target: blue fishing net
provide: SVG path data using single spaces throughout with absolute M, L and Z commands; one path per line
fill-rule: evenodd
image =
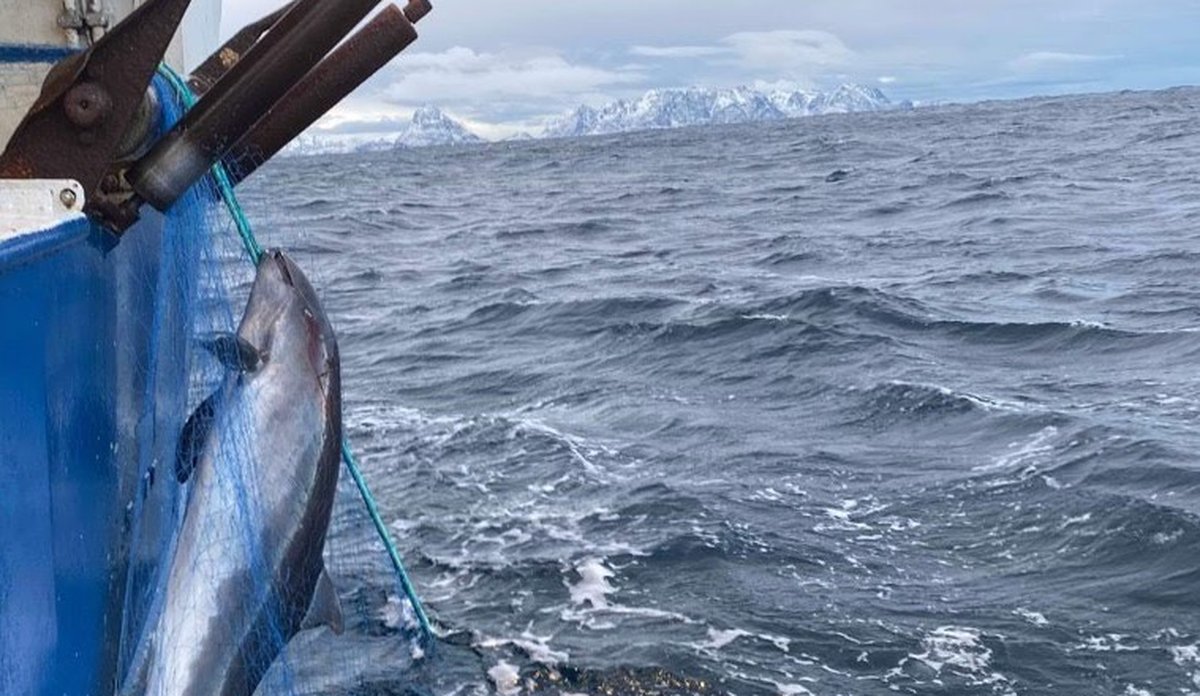
M 264 494 L 251 471 L 264 463 L 256 460 L 254 415 L 233 401 L 208 398 L 237 388 L 238 378 L 211 348 L 212 338 L 235 334 L 256 272 L 218 184 L 211 176 L 193 188 L 165 217 L 160 235 L 153 224 L 132 230 L 111 253 L 123 255 L 122 295 L 153 307 L 152 317 L 133 313 L 117 320 L 131 325 L 119 334 L 137 338 L 120 348 L 125 352 L 118 461 L 129 467 L 121 485 L 127 502 L 114 576 L 120 626 L 113 626 L 118 692 L 139 694 L 162 681 L 162 653 L 210 650 L 213 636 L 243 636 L 236 650 L 242 677 L 259 683 L 258 694 L 347 694 L 372 692 L 379 683 L 416 685 L 431 648 L 422 633 L 418 614 L 393 577 L 385 543 L 381 542 L 351 477 L 342 472 L 323 558 L 338 595 L 345 632 L 338 636 L 324 626 L 296 632 L 279 587 L 290 579 L 276 577 L 268 562 Z M 190 505 L 196 505 L 194 476 L 185 483 L 177 481 L 176 466 L 182 450 L 195 445 L 183 434 L 197 425 L 221 433 L 214 446 L 212 488 L 226 512 L 219 526 L 207 525 L 196 543 L 182 544 L 179 535 Z M 197 574 L 186 587 L 214 590 L 215 606 L 201 590 L 191 597 L 172 596 L 172 564 L 183 548 L 199 548 L 200 558 L 215 556 L 247 570 L 235 589 L 204 587 L 206 562 L 197 562 L 187 570 Z M 164 107 L 162 128 L 172 125 L 185 110 L 178 83 L 161 76 L 154 83 Z M 186 628 L 165 626 L 163 616 L 182 603 L 188 607 Z M 226 675 L 217 671 L 211 675 L 215 690 Z

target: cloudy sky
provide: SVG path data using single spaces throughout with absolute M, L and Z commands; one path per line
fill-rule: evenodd
M 538 127 L 543 120 L 582 103 L 597 104 L 657 87 L 769 85 L 821 88 L 849 82 L 877 85 L 893 98 L 919 101 L 962 101 L 1062 93 L 1154 88 L 1200 83 L 1200 3 L 1195 0 L 742 0 L 434 0 L 436 10 L 420 25 L 421 39 L 323 123 L 338 131 L 382 129 L 424 103 L 438 105 L 486 135 L 498 136 Z M 224 0 L 224 35 L 282 4 L 284 0 Z

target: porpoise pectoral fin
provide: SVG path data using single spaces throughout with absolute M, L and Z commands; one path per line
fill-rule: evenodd
M 313 598 L 307 613 L 301 625 L 301 630 L 306 630 L 323 626 L 328 626 L 336 635 L 341 635 L 344 630 L 344 622 L 336 590 L 327 572 L 323 569 L 317 582 Z
M 195 410 L 186 421 L 179 438 L 176 455 L 175 472 L 179 483 L 186 483 L 196 466 L 216 416 L 217 405 L 220 389 L 209 395 Z
M 224 367 L 232 371 L 246 373 L 255 372 L 260 367 L 263 360 L 261 351 L 244 338 L 234 333 L 218 333 L 202 341 L 202 345 L 213 354 Z

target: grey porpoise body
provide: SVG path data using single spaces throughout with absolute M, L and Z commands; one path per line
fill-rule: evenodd
M 151 696 L 251 696 L 285 643 L 303 628 L 325 623 L 341 628 L 335 595 L 324 571 L 322 556 L 338 480 L 342 435 L 339 355 L 335 335 L 306 277 L 282 252 L 264 254 L 235 340 L 256 350 L 261 360 L 250 369 L 232 370 L 213 403 L 221 403 L 197 450 L 190 495 L 167 577 L 166 595 L 150 636 L 135 692 Z

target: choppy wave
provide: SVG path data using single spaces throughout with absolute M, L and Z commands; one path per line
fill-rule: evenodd
M 1200 464 L 1199 294 L 1195 286 L 1195 162 L 1190 131 L 1200 91 L 1178 90 L 1004 103 L 445 151 L 412 151 L 275 163 L 248 183 L 246 197 L 269 243 L 288 245 L 318 282 L 341 330 L 349 430 L 437 624 L 442 645 L 432 661 L 398 639 L 403 607 L 360 517 L 339 513 L 329 552 L 345 600 L 368 609 L 337 645 L 374 665 L 366 674 L 348 675 L 317 655 L 303 665 L 328 694 L 1107 694 L 1123 696 L 1200 693 Z

